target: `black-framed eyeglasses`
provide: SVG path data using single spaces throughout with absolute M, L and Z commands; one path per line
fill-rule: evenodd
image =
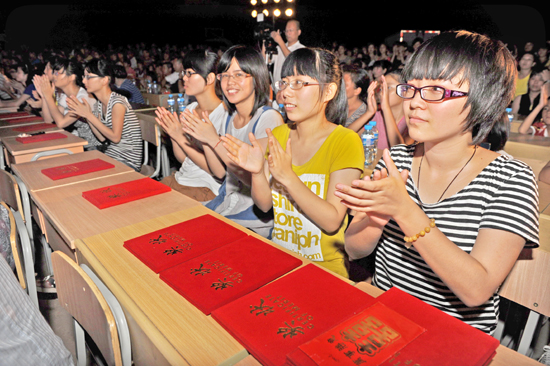
M 306 86 L 318 85 L 322 85 L 324 83 L 317 83 L 305 82 L 301 80 L 294 80 L 290 82 L 287 82 L 283 80 L 280 80 L 275 83 L 276 88 L 281 91 L 286 89 L 287 85 L 288 87 L 289 85 L 292 90 L 298 90 Z
M 182 71 L 181 72 L 181 76 L 183 77 L 187 76 L 189 78 L 197 73 L 191 70 L 184 71 L 186 70 Z
M 442 87 L 438 86 L 426 86 L 419 88 L 413 86 L 408 84 L 399 84 L 396 88 L 397 95 L 404 99 L 412 99 L 415 95 L 418 90 L 422 99 L 426 101 L 440 101 L 445 99 L 452 98 L 467 96 L 469 93 L 460 91 L 452 90 L 448 90 Z
M 222 82 L 228 82 L 230 78 L 232 78 L 237 82 L 241 82 L 246 78 L 251 77 L 252 75 L 242 72 L 236 72 L 232 74 L 226 73 L 218 74 L 216 75 L 217 79 L 221 81 Z

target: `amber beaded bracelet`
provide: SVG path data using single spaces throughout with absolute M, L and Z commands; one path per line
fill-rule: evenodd
M 417 234 L 413 236 L 409 237 L 408 236 L 404 236 L 404 241 L 409 244 L 405 244 L 405 246 L 408 250 L 413 244 L 413 243 L 421 237 L 423 237 L 428 233 L 432 230 L 431 229 L 436 227 L 435 220 L 434 218 L 430 219 L 430 224 Z

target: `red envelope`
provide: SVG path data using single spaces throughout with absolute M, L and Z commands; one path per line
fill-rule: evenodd
M 275 365 L 280 366 L 285 364 L 287 354 L 307 342 L 361 311 L 374 302 L 374 298 L 314 264 L 308 264 L 265 286 L 213 311 L 211 316 L 219 323 L 249 351 L 262 365 L 269 366 Z M 270 262 L 270 257 L 264 257 L 266 262 Z
M 104 209 L 110 207 L 141 199 L 152 196 L 171 191 L 171 188 L 161 183 L 150 178 L 144 178 L 136 180 L 105 187 L 88 191 L 82 193 L 82 196 L 91 203 L 100 209 Z
M 274 280 L 301 265 L 301 260 L 252 236 L 248 236 L 161 272 L 159 277 L 204 313 L 208 315 L 214 310 Z M 269 261 L 264 260 L 269 257 Z
M 31 116 L 31 114 L 27 112 L 23 111 L 20 112 L 1 113 L 0 114 L 0 119 L 5 120 L 3 119 L 8 119 L 16 117 Z
M 367 361 L 364 365 L 382 365 L 387 366 L 398 365 L 447 366 L 479 366 L 486 365 L 495 356 L 495 351 L 499 344 L 498 340 L 471 326 L 396 288 L 392 288 L 375 299 L 380 303 L 426 330 L 416 338 L 396 352 L 389 358 L 381 363 L 374 362 L 385 350 L 381 350 L 372 357 L 354 354 L 351 360 L 359 363 L 358 358 Z M 309 360 L 315 365 L 332 365 L 330 361 L 315 359 L 318 355 L 311 352 L 313 344 L 303 345 L 297 350 L 288 355 L 289 363 L 298 366 L 310 366 Z M 318 337 L 319 341 L 326 346 L 325 352 L 329 350 L 336 356 L 338 343 L 344 344 L 345 348 L 340 345 L 339 349 L 352 350 L 350 342 L 346 342 L 341 339 L 327 346 L 329 338 Z M 342 361 L 337 365 L 344 366 L 350 363 L 343 362 L 347 358 L 342 351 L 339 355 L 332 359 Z M 398 325 L 392 325 L 397 331 L 401 331 Z
M 114 168 L 115 166 L 100 159 L 86 160 L 88 161 L 79 162 L 71 164 L 44 169 L 41 172 L 53 180 L 63 179 L 66 178 L 76 176 L 107 169 Z
M 43 121 L 43 118 L 39 116 L 33 116 L 31 117 L 26 117 L 9 119 L 5 119 L 4 121 L 10 123 L 21 123 L 28 122 Z
M 156 273 L 157 273 L 206 253 L 237 240 L 248 236 L 248 234 L 229 224 L 210 215 L 206 214 L 160 230 L 126 241 L 123 246 L 138 258 Z
M 42 124 L 37 124 L 24 126 L 13 128 L 14 131 L 21 132 L 31 132 L 41 130 L 48 129 L 56 127 L 56 124 L 52 123 L 40 123 Z
M 52 140 L 58 139 L 67 138 L 67 135 L 61 133 L 53 132 L 55 133 L 50 133 L 26 137 L 17 137 L 15 140 L 21 143 L 25 144 L 29 143 L 33 143 Z

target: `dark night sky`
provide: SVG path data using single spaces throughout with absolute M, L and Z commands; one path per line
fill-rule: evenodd
M 56 47 L 73 45 L 86 41 L 101 48 L 110 43 L 116 46 L 139 42 L 182 45 L 203 43 L 208 39 L 221 35 L 233 43 L 252 43 L 252 35 L 256 22 L 248 15 L 249 9 L 248 0 L 229 0 L 146 1 L 136 0 L 132 2 L 96 0 L 85 1 L 75 0 L 68 5 L 58 1 L 55 5 L 38 5 L 28 2 L 20 2 L 11 8 L 3 6 L 0 12 L 0 30 L 4 30 L 7 39 L 6 48 L 11 49 L 23 44 L 38 50 L 47 45 Z M 317 0 L 298 0 L 297 17 L 302 23 L 302 43 L 311 46 L 327 46 L 334 41 L 344 43 L 349 47 L 365 45 L 371 41 L 379 43 L 403 29 L 432 29 L 436 30 L 463 29 L 481 32 L 519 46 L 529 40 L 539 43 L 550 38 L 542 15 L 550 15 L 550 5 L 542 5 L 542 1 L 507 1 L 433 1 L 385 2 L 347 1 L 345 8 Z M 284 21 L 279 21 L 276 27 L 284 29 Z

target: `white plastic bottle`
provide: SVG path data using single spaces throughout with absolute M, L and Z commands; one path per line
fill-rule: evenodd
M 182 114 L 186 107 L 185 102 L 183 95 L 183 94 L 179 93 L 177 99 L 176 98 L 178 114 Z
M 365 157 L 365 161 L 364 165 L 365 167 L 369 166 L 373 163 L 376 158 L 377 154 L 378 132 L 375 121 L 370 121 L 364 128 L 362 135 L 362 140 L 364 151 Z
M 168 108 L 167 108 L 170 113 L 176 112 L 175 101 L 175 100 L 172 94 L 169 94 L 167 101 Z

